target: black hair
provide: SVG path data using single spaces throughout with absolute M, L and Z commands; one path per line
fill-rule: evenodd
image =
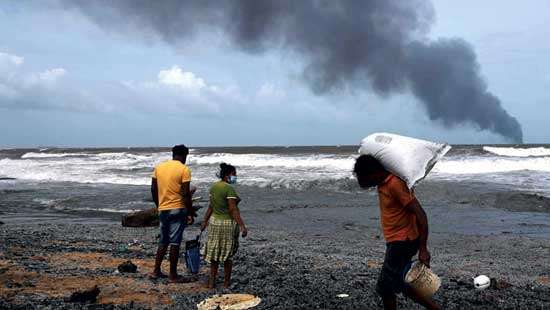
M 175 145 L 172 149 L 172 155 L 175 156 L 187 156 L 189 153 L 189 149 L 183 144 L 179 144 L 181 145 Z
M 367 175 L 372 174 L 385 169 L 384 167 L 377 159 L 370 155 L 360 155 L 356 160 L 353 171 L 355 175 Z
M 227 176 L 236 171 L 236 168 L 230 164 L 222 163 L 220 165 L 220 170 L 218 176 L 220 179 L 224 179 Z

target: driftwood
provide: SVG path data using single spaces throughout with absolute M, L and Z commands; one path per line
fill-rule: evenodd
M 146 210 L 138 211 L 126 214 L 122 216 L 122 227 L 156 227 L 159 225 L 159 221 L 158 212 L 157 208 L 152 208 Z
M 123 227 L 158 227 L 159 225 L 158 208 L 153 208 L 129 213 L 122 216 L 121 221 Z M 193 206 L 195 217 L 197 212 L 202 206 L 197 206 Z

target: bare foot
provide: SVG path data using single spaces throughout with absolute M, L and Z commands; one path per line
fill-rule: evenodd
M 170 283 L 184 283 L 184 278 L 180 277 L 181 276 L 177 276 L 175 277 L 169 277 L 168 280 Z
M 208 282 L 206 284 L 206 288 L 210 289 L 214 289 L 215 287 L 215 282 L 213 281 L 208 280 Z
M 167 278 L 167 275 L 162 273 L 162 272 L 152 272 L 148 274 L 148 277 L 153 280 L 155 280 L 161 278 Z
M 197 281 L 197 278 L 192 276 L 191 277 L 187 276 L 182 276 L 170 277 L 169 275 L 168 279 L 170 283 L 189 283 Z

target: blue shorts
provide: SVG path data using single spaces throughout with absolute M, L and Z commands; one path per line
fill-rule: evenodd
M 160 236 L 159 245 L 180 245 L 182 241 L 182 235 L 187 223 L 187 210 L 184 208 L 175 209 L 162 211 L 159 212 L 160 230 Z

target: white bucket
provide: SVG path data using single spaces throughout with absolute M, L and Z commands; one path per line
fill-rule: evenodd
M 441 284 L 439 277 L 434 273 L 427 266 L 420 262 L 416 262 L 410 269 L 407 273 L 405 277 L 405 281 L 418 292 L 422 295 L 428 297 L 432 297 L 439 288 Z

